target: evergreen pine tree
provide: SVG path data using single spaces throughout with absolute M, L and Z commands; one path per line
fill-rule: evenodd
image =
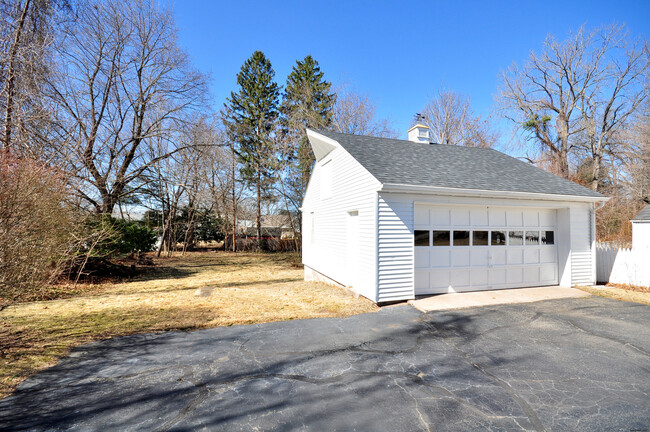
M 275 171 L 277 167 L 277 151 L 274 141 L 274 132 L 279 114 L 278 102 L 281 88 L 274 82 L 274 72 L 270 62 L 261 51 L 256 51 L 243 65 L 237 76 L 237 83 L 240 87 L 238 92 L 232 92 L 225 105 L 226 117 L 224 121 L 231 139 L 235 145 L 235 152 L 241 165 L 242 178 L 255 189 L 257 209 L 256 220 L 257 235 L 260 246 L 264 245 L 261 238 L 261 202 L 268 194 L 270 188 L 273 183 Z
M 332 126 L 333 110 L 337 95 L 331 92 L 331 84 L 323 79 L 323 74 L 318 63 L 310 54 L 302 61 L 298 60 L 288 77 L 283 102 L 281 107 L 282 117 L 282 130 L 286 143 L 285 154 L 287 170 L 286 174 L 294 202 L 300 205 L 315 161 L 304 128 L 317 129 L 328 129 Z

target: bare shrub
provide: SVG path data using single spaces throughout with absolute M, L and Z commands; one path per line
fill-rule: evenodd
M 629 198 L 618 196 L 613 196 L 606 204 L 605 206 L 596 213 L 596 224 L 598 241 L 609 242 L 621 247 L 631 247 L 632 243 L 632 225 L 630 221 L 640 210 L 643 205 L 637 201 Z
M 269 252 L 291 252 L 300 251 L 301 247 L 301 243 L 299 239 L 289 239 L 269 238 L 264 240 L 266 249 L 265 250 Z M 237 240 L 236 250 L 243 252 L 256 252 L 260 250 L 260 248 L 258 240 L 254 238 L 242 238 Z
M 74 226 L 74 212 L 66 203 L 67 192 L 63 176 L 58 172 L 34 160 L 14 157 L 5 152 L 0 155 L 0 302 L 6 303 L 16 301 L 28 291 L 31 295 L 47 290 L 45 285 L 60 273 L 61 256 L 66 254 L 71 238 L 70 227 Z

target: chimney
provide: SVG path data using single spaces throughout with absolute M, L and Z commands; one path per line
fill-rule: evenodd
M 425 143 L 430 144 L 430 128 L 418 122 L 415 126 L 411 127 L 408 131 L 408 140 L 413 142 L 420 143 Z

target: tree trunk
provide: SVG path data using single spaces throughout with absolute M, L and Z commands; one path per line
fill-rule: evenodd
M 567 148 L 563 143 L 560 150 L 558 163 L 559 175 L 566 179 L 570 178 L 569 177 L 568 158 L 568 153 Z
M 31 0 L 27 0 L 21 13 L 17 26 L 15 35 L 10 54 L 9 66 L 7 76 L 7 97 L 5 115 L 5 131 L 3 143 L 4 148 L 8 149 L 11 144 L 11 140 L 13 116 L 13 100 L 15 92 L 15 83 L 16 73 L 15 69 L 16 58 L 24 25 L 30 5 Z
M 559 146 L 560 146 L 558 154 L 559 159 L 557 162 L 558 167 L 559 175 L 567 179 L 569 178 L 568 158 L 569 138 L 569 127 L 568 120 L 562 117 L 563 116 L 559 116 L 556 124 L 557 128 L 557 132 L 559 140 Z
M 100 208 L 100 212 L 103 214 L 113 215 L 112 214 L 115 206 L 117 202 L 117 199 L 112 194 L 108 194 L 110 195 L 102 196 L 102 203 Z
M 263 243 L 262 238 L 261 215 L 261 168 L 259 162 L 257 165 L 257 179 L 256 183 L 257 201 L 257 209 L 256 218 L 257 234 L 258 244 L 261 249 L 265 249 Z
M 176 237 L 175 232 L 174 221 L 177 211 L 177 204 L 173 203 L 170 207 L 168 214 L 167 221 L 167 256 L 171 257 L 176 244 Z
M 594 154 L 592 160 L 593 158 L 593 176 L 591 184 L 591 190 L 597 191 L 599 186 L 601 174 L 602 155 L 598 154 Z
M 232 183 L 232 251 L 236 253 L 236 233 L 237 215 L 236 192 L 235 176 L 236 172 L 234 148 L 233 150 L 232 168 L 231 172 L 232 178 L 231 177 Z
M 158 248 L 157 255 L 158 258 L 160 258 L 164 243 L 165 239 L 166 232 L 165 231 L 165 200 L 163 197 L 161 200 L 161 216 L 160 223 L 162 230 L 161 234 L 160 235 L 160 244 Z M 162 195 L 162 192 L 159 193 Z

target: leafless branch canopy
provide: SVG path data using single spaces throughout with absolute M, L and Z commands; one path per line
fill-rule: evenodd
M 131 2 L 90 2 L 80 8 L 76 24 L 65 31 L 56 50 L 57 70 L 47 85 L 48 96 L 58 108 L 55 140 L 59 142 L 60 157 L 77 176 L 79 190 L 100 213 L 111 213 L 116 203 L 129 192 L 128 186 L 138 179 L 152 164 L 171 155 L 181 147 L 181 143 L 173 143 L 168 152 L 152 157 L 146 147 L 159 139 L 175 139 L 173 131 L 183 127 L 188 112 L 200 106 L 206 92 L 204 77 L 192 68 L 186 53 L 179 48 L 172 14 L 151 0 L 139 0 Z
M 495 143 L 497 136 L 487 121 L 473 114 L 469 98 L 453 91 L 445 90 L 439 90 L 420 113 L 421 120 L 431 129 L 431 140 L 436 143 L 450 145 L 461 145 L 479 147 L 492 147 Z
M 601 180 L 600 169 L 607 154 L 615 154 L 620 150 L 615 137 L 648 96 L 648 81 L 649 60 L 648 45 L 646 41 L 630 41 L 625 26 L 611 25 L 591 31 L 581 28 L 568 39 L 561 42 L 550 36 L 546 40 L 540 54 L 531 53 L 529 60 L 523 67 L 514 64 L 503 73 L 498 98 L 502 114 L 512 121 L 517 129 L 532 142 L 537 145 L 541 153 L 550 155 L 558 174 L 569 177 L 569 157 L 582 152 L 592 158 L 593 174 L 591 185 L 595 190 Z

